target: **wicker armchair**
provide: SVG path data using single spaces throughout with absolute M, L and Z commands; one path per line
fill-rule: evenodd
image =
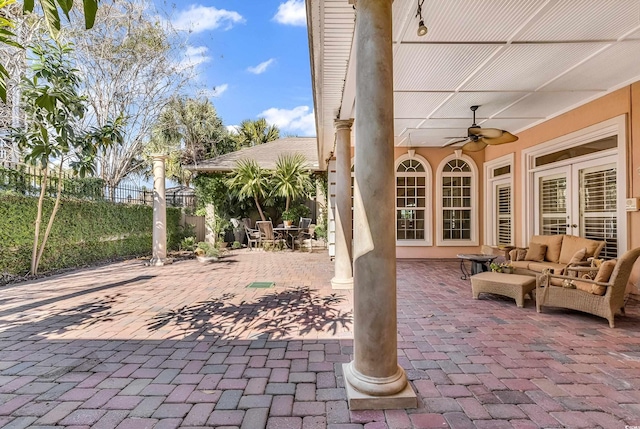
M 538 278 L 536 290 L 536 303 L 537 311 L 541 312 L 543 306 L 566 308 L 593 314 L 607 319 L 611 328 L 615 327 L 614 320 L 615 314 L 619 311 L 624 311 L 625 290 L 633 265 L 640 255 L 640 247 L 628 251 L 620 257 L 615 266 L 608 282 L 598 282 L 588 279 L 578 279 L 574 276 L 554 275 L 548 271 Z M 598 295 L 576 289 L 560 286 L 556 286 L 551 282 L 555 279 L 569 282 L 578 280 L 587 284 L 606 287 L 604 295 Z

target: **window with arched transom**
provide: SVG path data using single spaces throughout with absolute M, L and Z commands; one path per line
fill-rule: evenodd
M 478 179 L 477 168 L 472 159 L 464 154 L 459 157 L 452 155 L 443 160 L 438 169 L 438 190 L 437 231 L 438 245 L 477 245 L 478 227 L 477 194 Z
M 431 169 L 429 163 L 423 158 L 417 155 L 405 155 L 396 160 L 396 237 L 398 245 L 432 245 L 431 222 L 431 209 L 430 205 L 431 197 Z

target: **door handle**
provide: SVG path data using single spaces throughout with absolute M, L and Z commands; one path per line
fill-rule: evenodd
M 571 226 L 572 228 L 576 228 L 579 226 L 576 224 L 572 224 Z

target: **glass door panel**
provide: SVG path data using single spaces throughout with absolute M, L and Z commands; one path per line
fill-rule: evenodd
M 579 195 L 577 219 L 579 219 L 579 236 L 600 241 L 605 241 L 605 247 L 600 254 L 601 257 L 608 259 L 616 258 L 618 254 L 617 215 L 617 171 L 615 163 L 603 165 L 590 166 L 586 164 L 576 165 L 574 169 L 577 173 L 579 185 Z M 603 162 L 598 159 L 598 163 Z
M 589 161 L 580 162 L 535 173 L 537 215 L 534 233 L 543 235 L 568 234 L 605 242 L 605 247 L 599 255 L 604 258 L 609 259 L 617 257 L 618 251 L 617 175 L 616 158 L 612 156 Z
M 567 189 L 570 188 L 570 177 L 568 168 L 560 168 L 536 173 L 536 191 L 538 214 L 536 221 L 536 233 L 542 235 L 570 234 L 570 225 L 568 221 L 570 214 L 570 210 L 567 199 Z

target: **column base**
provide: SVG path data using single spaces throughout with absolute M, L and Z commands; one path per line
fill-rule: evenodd
M 168 258 L 156 258 L 154 257 L 149 261 L 148 265 L 151 266 L 162 266 L 172 264 L 173 260 L 174 259 Z
M 405 387 L 399 392 L 391 395 L 383 396 L 375 396 L 363 393 L 359 391 L 351 384 L 347 375 L 351 371 L 350 367 L 351 363 L 347 363 L 342 365 L 343 371 L 345 388 L 347 396 L 349 409 L 354 410 L 396 409 L 417 408 L 418 404 L 417 397 L 410 383 L 407 381 Z
M 341 279 L 334 277 L 331 281 L 332 289 L 353 289 L 354 282 L 353 281 L 353 277 L 345 279 Z

